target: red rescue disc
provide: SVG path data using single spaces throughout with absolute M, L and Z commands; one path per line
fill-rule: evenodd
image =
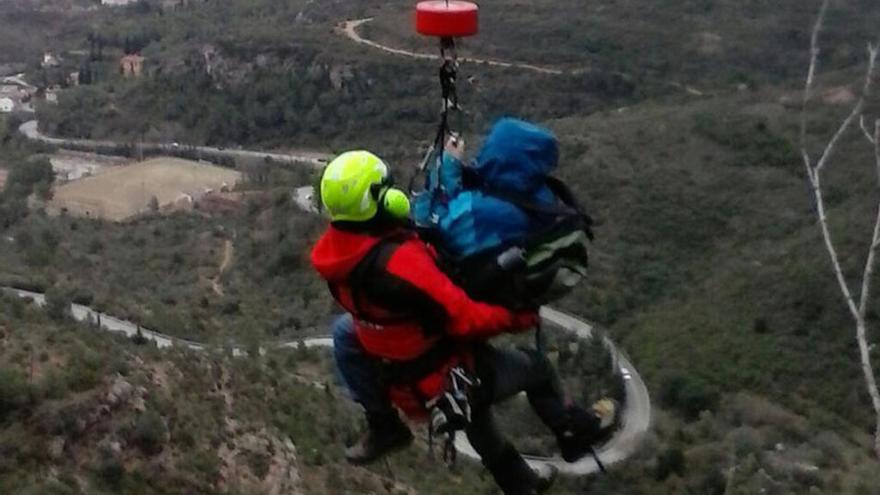
M 479 7 L 474 3 L 466 1 L 450 0 L 430 0 L 417 3 L 416 11 L 416 28 L 419 33 L 427 36 L 448 37 L 462 37 L 475 35 L 478 31 L 478 15 Z

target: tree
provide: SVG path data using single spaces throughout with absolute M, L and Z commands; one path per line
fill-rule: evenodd
M 880 181 L 880 118 L 875 119 L 872 132 L 865 123 L 864 111 L 866 100 L 871 92 L 880 45 L 880 37 L 873 43 L 867 44 L 868 61 L 861 95 L 824 148 L 819 158 L 814 160 L 807 148 L 807 108 L 813 94 L 819 55 L 819 39 L 830 0 L 823 0 L 811 36 L 810 62 L 806 80 L 801 112 L 800 139 L 802 157 L 814 200 L 822 236 L 839 288 L 855 325 L 856 340 L 858 344 L 861 367 L 875 417 L 874 449 L 876 457 L 880 458 L 880 394 L 870 356 L 870 347 L 867 337 L 867 313 L 877 249 L 880 244 L 880 200 L 878 200 L 877 212 L 861 280 L 861 287 L 858 301 L 841 266 L 836 243 L 830 232 L 823 191 L 822 174 L 828 165 L 838 143 L 843 135 L 858 121 L 867 140 L 873 146 L 877 176 Z
M 148 341 L 143 333 L 142 327 L 139 325 L 137 325 L 136 333 L 132 337 L 132 341 L 137 345 L 145 345 Z
M 24 198 L 34 192 L 41 192 L 41 196 L 46 191 L 51 189 L 55 176 L 52 166 L 48 159 L 38 159 L 31 161 L 20 161 L 13 164 L 8 176 L 5 191 L 12 195 Z
M 696 420 L 703 411 L 711 411 L 716 409 L 720 400 L 720 395 L 712 386 L 700 378 L 681 374 L 676 374 L 663 378 L 658 396 L 660 401 L 665 407 L 674 409 L 681 413 L 688 421 Z
M 49 317 L 57 321 L 65 320 L 70 314 L 71 298 L 67 291 L 58 287 L 52 287 L 46 292 L 45 299 L 46 310 Z

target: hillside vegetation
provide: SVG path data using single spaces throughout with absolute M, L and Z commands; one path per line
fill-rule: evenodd
M 673 106 L 646 105 L 611 114 L 553 122 L 554 127 L 570 139 L 568 165 L 562 173 L 589 202 L 599 221 L 592 285 L 568 301 L 567 308 L 611 325 L 632 351 L 636 363 L 657 370 L 648 377 L 659 386 L 667 375 L 683 374 L 708 379 L 723 391 L 754 390 L 799 407 L 818 407 L 817 416 L 831 410 L 853 420 L 868 412 L 848 319 L 819 237 L 792 138 L 798 113 L 778 103 L 785 92 L 771 90 Z M 863 267 L 865 253 L 858 249 L 870 235 L 874 173 L 870 147 L 853 131 L 842 144 L 830 177 L 832 226 L 844 241 L 845 267 L 854 274 Z M 812 115 L 814 129 L 827 132 L 845 108 L 820 104 Z
M 135 493 L 139 494 L 346 493 L 479 493 L 485 482 L 476 478 L 474 470 L 466 466 L 451 478 L 443 471 L 426 469 L 431 463 L 422 447 L 413 447 L 413 455 L 394 456 L 390 463 L 370 471 L 340 465 L 342 443 L 353 435 L 357 421 L 352 408 L 327 379 L 327 361 L 322 357 L 307 351 L 287 351 L 254 359 L 233 359 L 222 353 L 199 354 L 181 350 L 159 351 L 149 345 L 115 339 L 92 328 L 67 321 L 62 314 L 54 321 L 32 305 L 0 295 L 0 486 L 3 493 L 30 494 L 88 494 Z

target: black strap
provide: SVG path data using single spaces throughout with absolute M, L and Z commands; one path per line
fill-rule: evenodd
M 383 361 L 383 373 L 387 383 L 396 385 L 414 383 L 435 372 L 448 362 L 449 358 L 455 353 L 457 349 L 453 342 L 447 338 L 442 338 L 427 351 L 415 359 L 406 361 L 393 361 L 387 360 Z M 426 398 L 420 397 L 420 399 L 428 400 Z
M 561 180 L 553 176 L 548 175 L 545 179 L 545 183 L 549 187 L 556 197 L 560 199 L 565 205 L 583 216 L 589 217 L 585 211 L 585 210 L 569 187 Z
M 601 473 L 606 474 L 607 474 L 607 470 L 603 463 L 602 462 L 598 454 L 595 450 L 592 444 L 589 448 L 589 449 Z
M 362 305 L 360 300 L 364 292 L 365 282 L 377 271 L 385 268 L 393 255 L 403 242 L 395 236 L 381 239 L 376 245 L 372 247 L 356 266 L 349 276 L 348 282 L 351 292 L 354 316 L 359 319 L 365 319 Z M 404 320 L 403 316 L 382 319 L 379 321 L 371 315 L 370 320 L 376 323 L 394 323 Z
M 585 211 L 569 188 L 560 180 L 551 176 L 547 176 L 544 181 L 547 186 L 559 200 L 562 204 L 554 204 L 538 203 L 529 198 L 524 197 L 518 194 L 489 187 L 484 184 L 474 184 L 475 188 L 488 195 L 512 204 L 526 211 L 554 217 L 558 219 L 568 219 L 575 218 L 580 222 L 582 228 L 591 241 L 594 237 L 592 231 L 593 219 Z M 480 181 L 473 172 L 468 179 L 472 181 Z M 536 237 L 542 237 L 543 233 L 537 233 Z M 553 225 L 546 230 L 553 230 Z
M 481 190 L 484 194 L 497 198 L 517 206 L 522 209 L 527 211 L 556 217 L 573 216 L 578 216 L 580 212 L 564 204 L 553 204 L 539 203 L 513 193 L 490 188 L 482 187 Z
M 378 318 L 373 315 L 366 319 L 360 300 L 363 296 L 366 281 L 375 275 L 378 270 L 384 270 L 391 258 L 404 241 L 403 236 L 389 236 L 381 240 L 369 250 L 352 272 L 349 278 L 349 283 L 355 317 L 379 324 L 392 324 L 412 320 L 412 315 L 403 314 L 385 318 Z M 456 347 L 450 339 L 443 337 L 427 351 L 417 358 L 407 361 L 399 361 L 383 360 L 383 372 L 388 384 L 402 384 L 413 383 L 423 378 L 433 372 L 446 363 L 456 350 Z

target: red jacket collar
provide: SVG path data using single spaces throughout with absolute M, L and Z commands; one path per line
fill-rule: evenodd
M 331 225 L 317 243 L 311 254 L 311 261 L 314 267 L 325 280 L 332 281 L 338 281 L 347 278 L 360 261 L 382 238 L 361 233 L 341 230 Z

